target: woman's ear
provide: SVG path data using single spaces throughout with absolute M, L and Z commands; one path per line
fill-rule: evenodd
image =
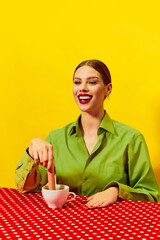
M 110 82 L 107 86 L 106 84 L 106 91 L 105 95 L 106 97 L 109 96 L 112 91 L 112 84 Z

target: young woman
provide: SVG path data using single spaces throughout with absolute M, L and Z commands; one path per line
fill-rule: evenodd
M 145 141 L 141 133 L 135 129 L 111 119 L 104 109 L 104 99 L 109 96 L 112 90 L 111 78 L 110 73 L 106 65 L 102 62 L 98 60 L 88 60 L 79 64 L 75 70 L 73 77 L 73 92 L 74 98 L 81 112 L 81 114 L 76 122 L 71 123 L 62 128 L 51 131 L 46 139 L 37 138 L 32 140 L 29 147 L 24 154 L 16 169 L 15 178 L 16 185 L 19 191 L 24 192 L 31 192 L 41 191 L 42 186 L 47 183 L 47 169 L 51 172 L 51 166 L 54 161 L 57 179 L 57 183 L 65 184 L 69 186 L 71 191 L 74 191 L 76 194 L 89 196 L 88 201 L 86 204 L 88 208 L 103 207 L 114 203 L 119 199 L 126 199 L 157 202 L 159 198 L 159 188 L 151 165 L 147 148 Z

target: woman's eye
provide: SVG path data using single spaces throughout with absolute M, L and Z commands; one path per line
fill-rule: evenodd
M 89 83 L 93 85 L 94 85 L 98 82 L 94 81 L 90 81 Z
M 80 84 L 82 82 L 78 81 L 74 81 L 74 84 Z

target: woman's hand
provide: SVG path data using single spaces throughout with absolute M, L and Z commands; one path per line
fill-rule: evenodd
M 97 193 L 92 196 L 91 196 L 86 200 L 88 201 L 86 205 L 88 208 L 105 207 L 114 203 L 117 201 L 119 194 L 118 187 L 111 187 L 106 190 L 101 192 L 99 192 Z
M 44 140 L 40 138 L 36 138 L 32 140 L 30 144 L 29 149 L 28 151 L 30 156 L 34 159 L 35 163 L 37 164 L 39 163 L 45 167 L 47 167 L 49 172 L 51 172 L 52 166 L 54 165 L 53 150 L 53 146 Z

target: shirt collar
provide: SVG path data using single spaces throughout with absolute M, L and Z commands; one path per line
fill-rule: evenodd
M 107 112 L 105 110 L 105 112 L 104 116 L 102 120 L 99 128 L 98 131 L 101 129 L 103 129 L 113 134 L 115 134 L 115 132 L 112 120 L 109 116 Z M 81 116 L 81 114 L 76 121 L 72 123 L 69 129 L 69 134 L 70 136 L 75 133 L 76 133 L 76 136 L 79 136 L 81 134 L 80 131 L 79 123 Z
M 99 129 L 103 129 L 113 134 L 115 134 L 115 132 L 112 119 L 111 119 L 106 111 L 105 112 L 105 113 L 100 125 Z
M 79 122 L 81 117 L 81 115 L 80 115 L 75 122 L 72 123 L 69 129 L 69 133 L 70 137 L 71 135 L 76 133 L 76 136 L 78 136 L 80 132 Z

